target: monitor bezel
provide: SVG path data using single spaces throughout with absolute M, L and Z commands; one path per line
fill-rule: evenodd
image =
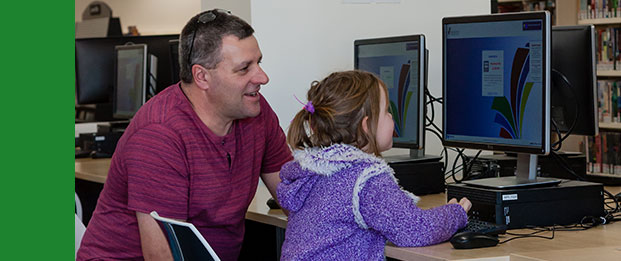
M 425 49 L 426 51 L 425 35 L 421 34 L 416 34 L 414 35 L 394 36 L 386 37 L 363 39 L 354 40 L 354 69 L 358 69 L 358 47 L 362 45 L 382 44 L 386 43 L 411 42 L 415 41 L 419 43 L 419 47 L 418 76 L 419 81 L 418 88 L 418 94 L 416 98 L 418 102 L 418 107 L 419 113 L 417 114 L 418 130 L 417 140 L 415 143 L 411 142 L 399 142 L 393 139 L 393 148 L 424 149 L 425 141 L 425 122 L 426 108 L 425 104 L 426 72 L 426 61 L 427 59 Z
M 141 94 L 141 105 L 146 102 L 146 95 L 148 80 L 147 74 L 148 70 L 148 49 L 146 44 L 134 44 L 130 45 L 121 45 L 115 46 L 114 57 L 114 71 L 113 112 L 113 118 L 118 119 L 131 119 L 135 114 L 138 110 L 136 112 L 132 113 L 119 112 L 117 107 L 118 77 L 118 56 L 119 52 L 127 50 L 134 50 L 136 49 L 141 50 L 143 55 L 142 60 L 143 64 Z
M 550 15 L 548 11 L 532 12 L 510 13 L 471 16 L 449 17 L 442 18 L 442 84 L 443 102 L 442 111 L 443 121 L 442 142 L 444 146 L 457 147 L 471 149 L 512 152 L 545 155 L 549 154 L 550 150 L 550 77 L 551 55 L 551 30 Z M 527 146 L 482 142 L 451 140 L 446 140 L 446 124 L 447 120 L 445 107 L 447 102 L 446 97 L 446 40 L 447 42 L 446 31 L 447 25 L 454 24 L 512 21 L 518 20 L 542 20 L 542 50 L 546 53 L 542 56 L 544 66 L 542 96 L 544 103 L 542 114 L 542 123 L 541 144 L 537 146 Z
M 177 84 L 180 80 L 180 71 L 179 50 L 179 46 L 180 40 L 178 39 L 172 39 L 168 41 L 169 46 L 170 66 L 172 82 Z

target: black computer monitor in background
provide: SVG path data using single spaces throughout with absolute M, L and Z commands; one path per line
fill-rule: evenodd
M 78 104 L 88 104 L 109 103 L 111 99 L 114 77 L 114 54 L 113 56 L 114 46 L 110 45 L 108 41 L 96 39 L 106 39 L 104 38 L 93 38 L 91 39 L 76 39 L 75 44 L 75 65 L 76 87 L 76 99 Z
M 551 112 L 551 116 L 561 132 L 567 133 L 574 122 L 576 123 L 570 133 L 590 136 L 598 134 L 597 99 L 596 93 L 595 30 L 593 25 L 579 25 L 577 26 L 553 26 L 552 31 L 552 51 Z M 565 76 L 571 85 L 570 86 L 561 78 Z
M 170 67 L 169 40 L 178 39 L 179 35 L 176 34 L 172 35 L 135 36 L 127 37 L 87 38 L 75 40 L 75 48 L 76 100 L 79 105 L 92 104 L 96 104 L 107 109 L 100 115 L 96 115 L 96 121 L 102 121 L 113 120 L 112 115 L 112 103 L 114 80 L 114 64 L 115 46 L 129 44 L 127 43 L 148 45 L 149 53 L 157 57 L 157 88 L 156 93 L 174 83 Z
M 391 112 L 394 120 L 393 146 L 397 148 L 410 148 L 410 154 L 402 160 L 415 160 L 425 158 L 424 152 L 425 136 L 425 91 L 427 76 L 426 44 L 424 34 L 414 35 L 354 40 L 354 68 L 376 74 L 387 86 Z
M 547 155 L 550 151 L 550 38 L 551 31 L 550 16 L 547 11 L 443 18 L 443 144 L 447 146 L 518 153 L 516 177 L 509 177 L 475 180 L 478 185 L 497 187 L 524 186 L 545 183 L 559 183 L 558 179 L 549 179 L 537 178 L 537 155 Z
M 138 44 L 134 45 L 115 46 L 115 76 L 113 106 L 113 117 L 116 119 L 131 119 L 138 110 L 145 102 L 147 92 L 148 80 L 148 76 L 147 45 L 143 44 Z
M 179 82 L 180 80 L 180 73 L 179 52 L 179 39 L 169 40 L 170 67 L 172 73 L 171 77 L 172 76 L 173 83 Z

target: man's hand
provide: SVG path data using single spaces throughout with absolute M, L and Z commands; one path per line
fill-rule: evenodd
M 265 184 L 273 198 L 278 202 L 278 201 L 276 193 L 277 186 L 281 181 L 280 177 L 279 176 L 279 172 L 274 172 L 272 173 L 263 173 L 261 174 L 261 178 L 264 184 Z M 289 214 L 287 210 L 283 208 L 281 208 L 281 209 L 287 217 Z

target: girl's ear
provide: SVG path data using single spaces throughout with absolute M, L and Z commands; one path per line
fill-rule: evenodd
M 366 116 L 362 119 L 361 124 L 363 126 L 361 126 L 363 130 L 366 135 L 370 136 L 370 131 L 368 125 L 368 116 Z M 367 143 L 364 147 L 360 148 L 362 150 L 368 153 L 373 154 L 373 152 L 369 150 L 369 146 L 371 146 L 371 144 Z
M 362 119 L 361 124 L 364 132 L 368 135 L 370 134 L 368 124 L 368 118 L 370 117 L 366 116 Z

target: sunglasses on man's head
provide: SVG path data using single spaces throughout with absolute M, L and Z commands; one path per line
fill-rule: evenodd
M 218 14 L 229 15 L 231 14 L 231 12 L 227 10 L 221 9 L 215 9 L 206 12 L 198 17 L 197 22 L 197 23 L 202 24 L 206 24 L 215 20 L 216 19 Z M 190 51 L 189 49 L 187 60 L 190 65 L 193 65 L 191 58 L 194 43 L 196 34 L 197 30 L 198 32 L 199 27 L 197 26 L 193 33 L 192 40 L 191 39 Z

